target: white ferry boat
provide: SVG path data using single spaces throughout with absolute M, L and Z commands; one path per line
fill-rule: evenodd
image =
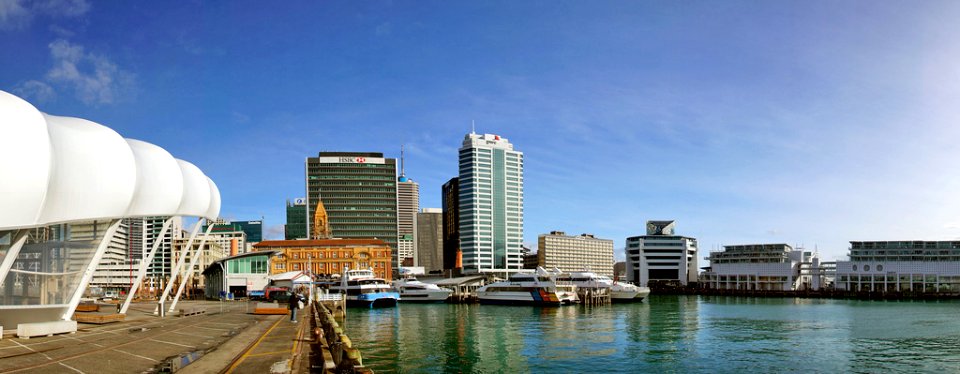
M 452 295 L 453 291 L 448 289 L 442 288 L 436 285 L 422 282 L 412 276 L 408 276 L 392 282 L 393 290 L 399 293 L 401 302 L 443 302 Z
M 610 289 L 611 297 L 611 302 L 619 302 L 642 301 L 650 292 L 649 288 L 645 287 L 640 287 L 632 284 L 616 282 L 604 275 L 599 275 L 589 271 L 583 271 L 581 272 L 573 272 L 564 275 L 559 278 L 560 280 L 567 281 L 575 285 L 579 288 L 606 288 Z
M 484 286 L 476 290 L 478 301 L 482 304 L 523 305 L 552 306 L 574 304 L 580 301 L 576 292 L 576 286 L 567 282 L 557 280 L 558 274 L 547 272 L 542 268 L 538 267 L 535 273 L 527 272 L 515 273 L 509 276 L 509 280 L 492 283 Z
M 331 293 L 346 293 L 347 306 L 380 307 L 384 307 L 395 306 L 400 297 L 399 293 L 392 291 L 389 284 L 388 285 L 384 279 L 375 277 L 374 273 L 371 269 L 359 270 L 351 270 L 345 269 L 339 284 L 332 285 L 330 288 Z

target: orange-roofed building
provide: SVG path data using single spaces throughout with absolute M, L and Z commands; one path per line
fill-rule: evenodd
M 255 251 L 277 250 L 281 253 L 272 259 L 270 274 L 277 274 L 292 271 L 308 271 L 318 275 L 341 274 L 345 266 L 351 269 L 373 269 L 375 275 L 388 281 L 392 280 L 392 271 L 391 262 L 392 254 L 390 246 L 384 241 L 377 239 L 322 239 L 318 240 L 285 240 L 263 241 L 253 246 Z

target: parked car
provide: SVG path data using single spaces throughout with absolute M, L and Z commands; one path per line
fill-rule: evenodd
M 270 302 L 276 301 L 282 303 L 288 301 L 292 293 L 288 288 L 284 287 L 269 287 L 264 290 L 264 299 Z

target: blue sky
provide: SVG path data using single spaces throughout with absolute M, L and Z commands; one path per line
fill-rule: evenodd
M 698 238 L 704 251 L 728 244 L 779 242 L 816 248 L 828 259 L 845 257 L 849 240 L 943 240 L 960 238 L 960 181 L 956 165 L 960 157 L 960 2 L 774 2 L 752 1 L 704 2 L 349 2 L 155 2 L 0 1 L 0 89 L 17 94 L 47 113 L 87 118 L 112 127 L 122 135 L 158 144 L 179 158 L 193 162 L 219 184 L 225 218 L 265 220 L 267 237 L 279 237 L 286 200 L 304 195 L 303 160 L 319 151 L 376 151 L 397 158 L 401 143 L 407 146 L 407 175 L 421 184 L 421 207 L 440 207 L 440 184 L 457 174 L 457 150 L 473 119 L 479 132 L 500 134 L 525 153 L 525 241 L 535 244 L 537 235 L 555 229 L 613 239 L 618 250 L 627 236 L 642 234 L 646 219 L 676 219 L 679 233 Z

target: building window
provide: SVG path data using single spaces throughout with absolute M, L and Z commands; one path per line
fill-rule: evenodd
M 883 265 L 878 265 L 877 264 L 876 269 L 878 272 L 880 271 L 883 271 Z

